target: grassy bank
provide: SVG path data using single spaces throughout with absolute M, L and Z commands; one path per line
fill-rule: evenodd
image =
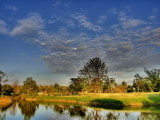
M 160 106 L 160 93 L 100 93 L 94 94 L 95 93 L 91 94 L 71 96 L 38 96 L 36 99 L 36 100 L 40 101 L 47 101 L 56 102 L 71 103 L 82 104 L 100 107 L 104 107 L 108 108 L 112 107 L 113 108 L 121 108 L 127 106 L 135 107 L 140 106 L 138 107 L 147 106 Z M 32 99 L 27 99 L 31 101 Z M 35 101 L 35 99 L 34 98 L 33 100 Z
M 8 97 L 4 97 L 0 98 L 0 107 L 5 107 L 11 104 L 12 102 L 12 100 Z

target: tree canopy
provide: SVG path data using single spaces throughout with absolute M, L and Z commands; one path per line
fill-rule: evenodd
M 32 77 L 29 77 L 25 80 L 27 81 L 24 81 L 23 89 L 23 93 L 27 94 L 29 96 L 33 96 L 37 94 L 38 90 L 38 86 L 36 85 L 36 81 L 33 80 Z
M 105 62 L 100 59 L 99 57 L 95 57 L 95 58 L 90 59 L 79 72 L 80 76 L 80 77 L 85 78 L 88 82 L 89 86 L 90 84 L 90 89 L 95 92 L 102 92 L 103 88 L 102 89 L 103 81 L 104 79 L 108 77 L 108 68 L 105 63 Z

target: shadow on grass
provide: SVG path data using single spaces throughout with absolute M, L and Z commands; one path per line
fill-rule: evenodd
M 147 101 L 143 102 L 144 106 L 158 106 L 156 107 L 160 108 L 160 94 L 152 94 L 154 95 L 149 95 L 148 97 L 149 101 Z
M 124 107 L 124 105 L 121 101 L 113 99 L 109 99 L 103 98 L 105 99 L 96 99 L 92 101 L 91 101 L 89 105 L 93 107 L 98 107 L 108 109 L 123 109 Z

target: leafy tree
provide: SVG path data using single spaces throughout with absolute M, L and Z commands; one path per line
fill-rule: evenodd
M 152 82 L 146 79 L 144 79 L 145 81 L 145 86 L 144 87 L 146 92 L 152 92 L 153 90 L 153 84 L 151 83 Z
M 15 92 L 14 91 L 12 87 L 10 85 L 6 84 L 2 86 L 4 96 L 5 95 L 12 95 L 10 94 Z
M 160 69 L 157 69 L 149 70 L 145 68 L 145 70 L 144 68 L 145 72 L 147 75 L 146 79 L 150 80 L 153 85 L 153 89 L 155 92 L 160 91 Z
M 54 84 L 54 89 L 57 94 L 63 94 L 61 93 L 62 91 L 62 90 L 61 86 L 57 83 Z
M 133 87 L 135 87 L 136 91 L 139 92 L 140 92 L 140 88 L 142 92 L 142 87 L 144 86 L 144 82 L 142 77 L 138 74 L 137 74 L 134 76 L 135 78 L 133 82 Z
M 117 85 L 114 78 L 110 78 L 108 77 L 104 82 L 103 88 L 103 92 L 112 93 L 114 92 L 114 89 L 116 86 Z
M 27 81 L 22 82 L 24 83 L 23 88 L 23 93 L 27 94 L 29 96 L 33 96 L 37 95 L 38 91 L 38 86 L 36 85 L 36 81 L 33 80 L 32 77 L 29 77 L 25 80 Z
M 135 92 L 135 88 L 133 86 L 129 85 L 128 84 L 127 91 L 127 92 L 131 93 L 129 92 Z
M 71 82 L 70 83 L 69 88 L 73 95 L 73 93 L 74 93 L 78 94 L 77 93 L 82 91 L 84 87 L 84 83 L 85 85 L 84 80 L 83 78 L 71 78 Z
M 126 93 L 127 91 L 128 86 L 126 82 L 124 80 L 120 85 L 116 86 L 115 91 L 116 92 Z
M 102 61 L 99 57 L 95 57 L 95 58 L 90 59 L 79 72 L 80 76 L 81 77 L 86 79 L 89 85 L 91 85 L 92 88 L 94 92 L 101 92 L 102 90 L 103 80 L 107 77 L 108 69 L 106 66 L 105 62 Z

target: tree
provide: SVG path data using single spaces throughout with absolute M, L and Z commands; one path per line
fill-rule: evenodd
M 22 82 L 24 83 L 23 88 L 23 93 L 27 94 L 29 96 L 33 96 L 37 95 L 38 91 L 38 86 L 36 85 L 36 81 L 33 80 L 32 77 L 29 77 L 25 80 L 27 81 Z
M 86 79 L 89 85 L 90 85 L 94 92 L 102 92 L 103 86 L 102 87 L 103 83 L 103 80 L 107 77 L 108 69 L 106 66 L 105 62 L 102 61 L 99 57 L 95 57 L 95 58 L 90 59 L 79 72 L 80 76 L 81 77 Z
M 116 86 L 117 85 L 114 78 L 110 78 L 108 77 L 104 82 L 103 88 L 103 92 L 112 93 L 114 92 L 114 89 Z
M 5 95 L 12 95 L 10 94 L 15 92 L 14 91 L 12 87 L 10 85 L 6 84 L 2 86 L 4 96 Z
M 54 84 L 54 89 L 57 94 L 63 94 L 61 93 L 62 91 L 62 90 L 61 86 L 57 83 Z
M 74 93 L 78 94 L 77 93 L 82 91 L 84 87 L 84 83 L 85 85 L 84 80 L 83 78 L 71 78 L 71 82 L 70 83 L 69 88 L 73 95 L 73 93 Z
M 135 78 L 133 82 L 133 87 L 135 87 L 136 91 L 139 92 L 140 92 L 140 87 L 142 89 L 142 88 L 144 85 L 143 78 L 138 74 L 137 74 L 134 76 Z M 141 90 L 141 91 L 142 91 L 142 90 Z
M 145 70 L 144 68 L 145 72 L 147 75 L 146 79 L 150 80 L 153 85 L 153 90 L 156 92 L 160 91 L 160 69 L 155 69 L 149 70 L 145 68 Z
M 14 93 L 17 94 L 20 92 L 20 87 L 18 81 L 16 81 L 12 84 L 13 90 L 14 88 Z
M 115 90 L 116 88 L 116 92 L 126 93 L 127 92 L 127 88 L 128 88 L 127 82 L 123 81 L 120 85 L 116 86 Z
M 0 90 L 2 97 L 3 95 L 2 83 L 4 83 L 8 81 L 8 80 L 7 76 L 4 72 L 0 71 Z

